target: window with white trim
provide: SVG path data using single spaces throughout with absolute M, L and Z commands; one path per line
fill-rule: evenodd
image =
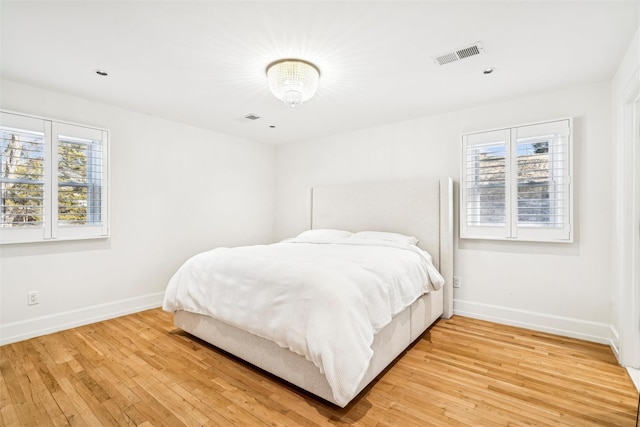
M 108 131 L 100 129 L 7 112 L 0 112 L 0 243 L 16 243 L 108 237 Z
M 557 242 L 572 242 L 572 185 L 571 181 L 572 123 L 571 119 L 553 121 L 482 132 L 469 133 L 462 136 L 462 165 L 460 197 L 460 238 L 494 239 Z

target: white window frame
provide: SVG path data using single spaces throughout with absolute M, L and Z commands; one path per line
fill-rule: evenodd
M 43 212 L 44 218 L 42 227 L 22 227 L 10 228 L 0 227 L 0 244 L 29 243 L 51 241 L 105 238 L 109 237 L 109 204 L 110 198 L 109 173 L 109 131 L 104 129 L 3 110 L 0 110 L 0 124 L 4 126 L 35 131 L 43 132 L 45 141 L 44 154 L 44 187 Z M 101 142 L 102 168 L 102 196 L 100 210 L 101 220 L 99 224 L 61 225 L 58 220 L 58 147 L 60 135 L 72 136 Z
M 466 239 L 515 240 L 524 241 L 553 242 L 564 242 L 569 243 L 573 241 L 573 163 L 572 159 L 573 147 L 573 125 L 571 117 L 556 120 L 526 124 L 498 129 L 462 134 L 462 147 L 460 193 L 460 237 Z M 555 160 L 562 164 L 562 174 L 557 181 L 555 190 L 560 190 L 565 198 L 560 212 L 561 225 L 557 227 L 546 227 L 542 225 L 530 226 L 518 225 L 518 140 L 545 136 L 546 135 L 560 135 L 561 149 Z M 474 175 L 469 173 L 468 152 L 473 146 L 498 146 L 504 143 L 505 159 L 504 177 L 505 187 L 504 213 L 505 217 L 504 224 L 475 224 L 469 221 L 468 210 L 473 202 L 473 196 L 469 194 L 470 180 Z

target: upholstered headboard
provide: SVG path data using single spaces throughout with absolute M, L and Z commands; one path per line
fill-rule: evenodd
M 451 178 L 439 180 L 428 180 L 319 187 L 312 188 L 311 207 L 311 229 L 329 228 L 348 230 L 353 232 L 369 230 L 395 232 L 414 236 L 420 240 L 418 246 L 430 253 L 436 266 L 445 278 L 444 296 L 445 304 L 443 317 L 450 317 L 452 313 L 453 247 L 453 184 Z

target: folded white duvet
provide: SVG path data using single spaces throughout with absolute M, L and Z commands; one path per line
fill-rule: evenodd
M 372 353 L 371 346 L 375 332 L 390 322 L 391 318 L 429 290 L 429 282 L 438 290 L 444 281 L 431 262 L 429 254 L 414 246 L 369 239 L 346 238 L 333 240 L 289 239 L 278 244 L 215 249 L 192 257 L 174 275 L 166 290 L 163 309 L 171 312 L 182 310 L 207 315 L 267 339 L 306 357 L 324 373 L 337 403 L 345 404 L 350 400 L 368 368 Z

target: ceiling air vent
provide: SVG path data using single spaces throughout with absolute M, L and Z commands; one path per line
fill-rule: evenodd
M 249 114 L 243 117 L 246 119 L 251 120 L 257 120 L 261 117 L 255 114 Z
M 471 45 L 463 47 L 452 52 L 449 52 L 433 57 L 434 62 L 439 65 L 442 65 L 453 62 L 470 57 L 484 53 L 484 50 L 481 42 L 477 42 Z

